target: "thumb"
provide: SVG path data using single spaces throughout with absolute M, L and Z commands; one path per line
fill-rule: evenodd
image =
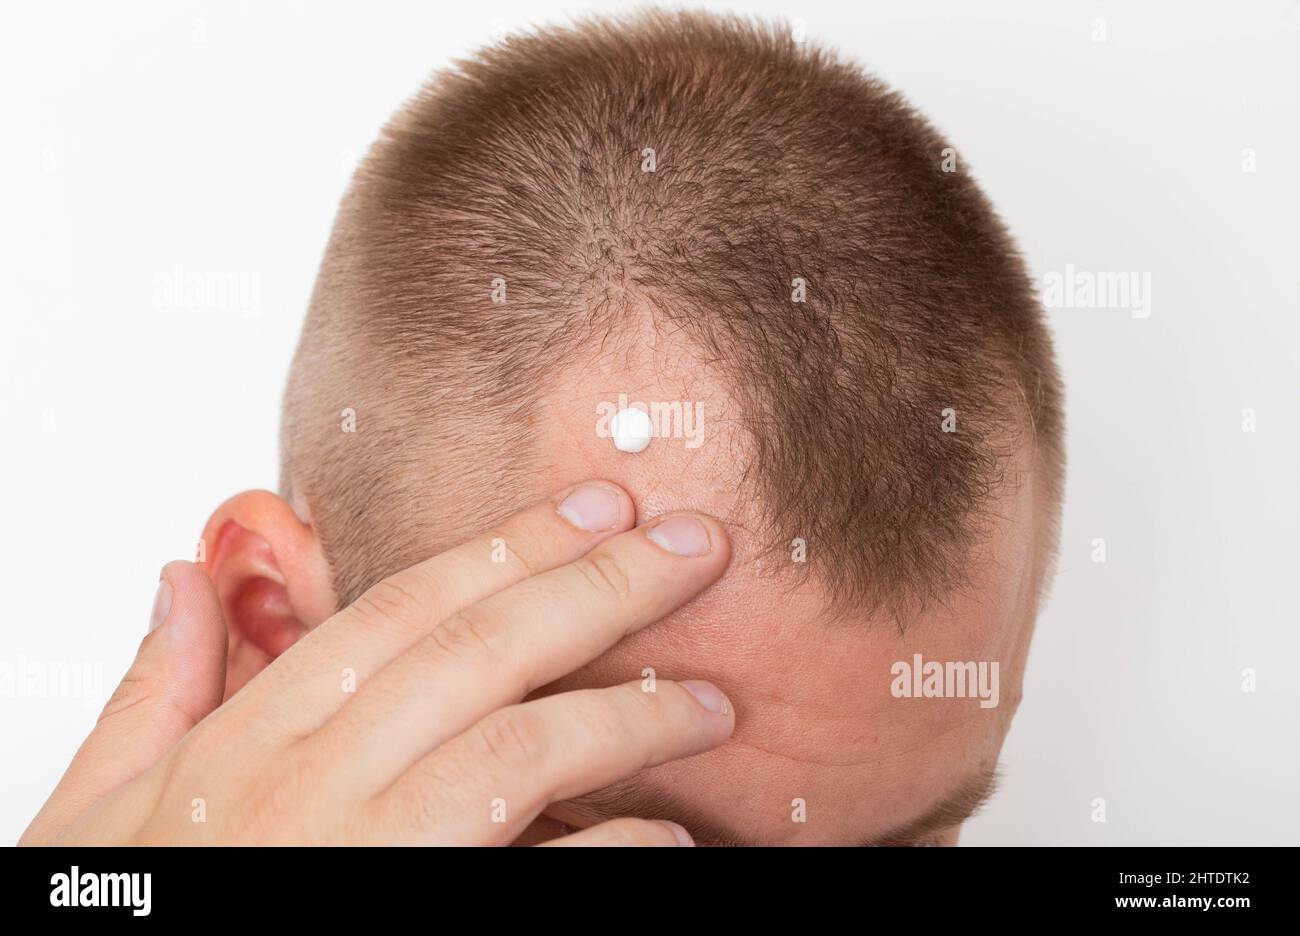
M 222 701 L 225 681 L 226 630 L 217 594 L 207 575 L 192 562 L 174 561 L 162 569 L 149 632 L 142 643 L 133 664 L 106 705 L 96 725 L 78 751 L 60 783 L 24 835 L 23 843 L 49 841 L 96 801 L 149 768 Z

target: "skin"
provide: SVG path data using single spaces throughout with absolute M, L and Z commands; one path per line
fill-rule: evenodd
M 202 571 L 183 561 L 166 566 L 152 630 L 128 674 L 52 796 L 23 837 L 22 844 L 283 843 L 415 843 L 506 844 L 518 838 L 546 806 L 609 784 L 647 765 L 700 752 L 723 741 L 734 728 L 734 710 L 717 688 L 703 682 L 660 683 L 652 694 L 635 684 L 557 694 L 520 704 L 531 688 L 551 682 L 677 607 L 721 576 L 731 556 L 725 529 L 712 518 L 678 513 L 634 529 L 631 499 L 615 485 L 596 483 L 579 496 L 605 505 L 576 514 L 568 491 L 510 519 L 498 529 L 390 577 L 290 647 L 224 704 L 226 623 L 216 589 Z M 689 836 L 673 824 L 624 818 L 563 837 L 554 844 L 689 844 Z M 484 562 L 496 537 L 511 543 L 503 562 Z M 345 690 L 349 671 L 360 689 Z
M 638 492 L 643 513 L 694 508 L 726 519 L 733 541 L 733 566 L 720 582 L 664 622 L 629 637 L 600 658 L 544 691 L 564 691 L 636 678 L 648 666 L 664 679 L 699 673 L 725 688 L 737 708 L 737 731 L 726 745 L 698 756 L 651 768 L 593 798 L 552 808 L 552 817 L 581 826 L 621 811 L 682 821 L 702 844 L 860 844 L 877 842 L 912 823 L 971 777 L 993 770 L 1021 696 L 1024 667 L 1051 545 L 1047 507 L 1026 449 L 1007 470 L 1013 481 L 991 506 L 988 534 L 973 552 L 967 585 L 905 626 L 860 613 L 832 619 L 824 589 L 788 578 L 788 553 L 764 556 L 755 496 L 744 487 L 745 443 L 724 380 L 682 343 L 646 330 L 632 346 L 595 355 L 572 370 L 542 404 L 541 451 L 556 453 L 541 473 L 550 483 L 592 469 Z M 593 431 L 597 402 L 616 401 L 621 391 L 632 401 L 701 401 L 704 405 L 704 444 L 692 449 L 683 438 L 657 438 L 638 455 L 626 455 Z M 890 666 L 917 653 L 928 661 L 999 661 L 1000 704 L 988 710 L 973 699 L 894 698 Z M 904 836 L 907 844 L 956 844 L 960 822 Z M 806 803 L 805 822 L 791 820 L 796 798 Z
M 755 494 L 745 487 L 746 443 L 726 381 L 686 347 L 647 328 L 637 339 L 606 346 L 559 375 L 528 424 L 538 462 L 529 482 L 500 493 L 511 504 L 599 475 L 627 491 L 621 530 L 677 511 L 709 515 L 714 544 L 729 544 L 729 564 L 715 556 L 705 573 L 652 575 L 662 549 L 610 567 L 597 581 L 624 583 L 615 602 L 565 598 L 584 627 L 613 626 L 555 663 L 555 634 L 456 683 L 441 669 L 477 640 L 446 641 L 440 622 L 451 608 L 427 609 L 440 588 L 393 591 L 379 607 L 333 614 L 335 594 L 307 503 L 290 504 L 268 491 L 245 492 L 219 507 L 205 528 L 206 571 L 214 589 L 205 641 L 228 629 L 205 663 L 183 663 L 194 649 L 177 650 L 144 681 L 131 674 L 101 727 L 151 707 L 130 702 L 143 691 L 172 716 L 128 787 L 104 799 L 113 784 L 95 777 L 124 728 L 88 742 L 26 839 L 112 841 L 405 841 L 627 843 L 663 841 L 667 826 L 614 818 L 676 820 L 703 844 L 954 844 L 977 795 L 920 829 L 916 822 L 971 781 L 993 769 L 1020 698 L 1024 664 L 1052 547 L 1048 504 L 1027 449 L 1006 466 L 1010 482 L 986 508 L 986 532 L 969 557 L 966 586 L 906 624 L 858 612 L 836 617 L 818 581 L 794 579 L 783 555 L 766 553 Z M 476 719 L 526 696 L 532 705 L 616 686 L 642 699 L 673 699 L 675 680 L 707 679 L 725 691 L 730 712 L 707 738 L 685 722 L 673 723 L 650 756 L 635 725 L 555 710 L 547 746 L 577 779 L 526 794 L 512 813 L 535 821 L 507 827 L 441 827 L 446 801 L 475 804 L 468 812 L 482 817 L 490 752 L 462 753 L 387 809 L 358 812 L 341 825 L 333 819 L 338 791 L 375 791 Z M 416 560 L 466 542 L 478 543 L 444 588 L 469 589 L 476 601 L 501 586 L 488 544 L 501 539 L 512 556 L 538 551 L 504 523 L 485 535 L 473 512 L 433 484 Z M 597 433 L 598 403 L 617 401 L 622 392 L 635 401 L 701 401 L 705 411 L 704 444 L 690 448 L 682 438 L 656 439 L 640 454 L 623 454 Z M 974 699 L 894 698 L 891 666 L 920 652 L 926 661 L 996 661 L 1000 668 L 1000 704 L 987 710 Z M 222 793 L 218 821 L 197 830 L 189 818 L 191 797 L 218 789 L 209 771 L 270 757 L 276 785 Z M 532 588 L 492 622 L 533 629 L 549 590 Z M 184 665 L 206 673 L 204 699 L 168 702 Z M 462 695 L 469 700 L 442 731 L 428 734 L 428 710 Z M 342 706 L 338 672 L 356 667 L 360 692 Z M 527 658 L 541 673 L 521 683 L 503 676 Z M 311 758 L 285 739 L 315 731 Z M 424 650 L 396 652 L 389 640 L 395 632 Z M 288 725 L 287 735 L 263 737 L 262 724 Z M 512 763 L 519 779 L 537 772 L 519 756 Z M 162 794 L 166 816 L 139 805 Z M 654 670 L 656 692 L 644 692 L 646 669 Z M 330 700 L 328 724 L 320 725 L 322 699 Z

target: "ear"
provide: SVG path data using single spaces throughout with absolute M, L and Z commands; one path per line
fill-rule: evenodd
M 267 491 L 248 491 L 229 499 L 216 510 L 205 526 L 202 543 L 204 554 L 201 564 L 216 588 L 228 630 L 228 657 L 225 698 L 229 697 L 302 636 L 334 613 L 336 600 L 329 569 L 314 529 L 282 497 Z

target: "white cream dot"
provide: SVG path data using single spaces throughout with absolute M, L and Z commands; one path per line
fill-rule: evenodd
M 626 408 L 619 411 L 612 419 L 610 429 L 616 448 L 620 451 L 632 453 L 641 452 L 649 445 L 652 434 L 652 425 L 648 414 L 637 408 Z

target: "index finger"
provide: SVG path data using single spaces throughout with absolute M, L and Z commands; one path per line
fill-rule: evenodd
M 513 585 L 453 615 L 377 675 L 311 739 L 310 751 L 323 762 L 334 761 L 339 751 L 348 751 L 348 762 L 333 769 L 330 779 L 344 791 L 385 787 L 417 759 L 489 714 L 576 670 L 634 632 L 666 617 L 716 582 L 729 564 L 730 546 L 724 525 L 703 514 L 669 514 L 637 529 L 609 538 L 581 559 Z
M 341 688 L 346 670 L 357 685 L 418 642 L 442 620 L 491 595 L 533 576 L 579 559 L 604 540 L 633 526 L 636 511 L 629 495 L 621 487 L 607 481 L 588 481 L 566 490 L 507 519 L 498 526 L 429 559 L 398 572 L 368 589 L 360 598 L 301 639 L 246 686 L 229 704 L 234 710 L 259 711 L 259 724 L 265 724 L 267 712 L 275 729 L 300 738 L 322 725 L 349 697 Z

